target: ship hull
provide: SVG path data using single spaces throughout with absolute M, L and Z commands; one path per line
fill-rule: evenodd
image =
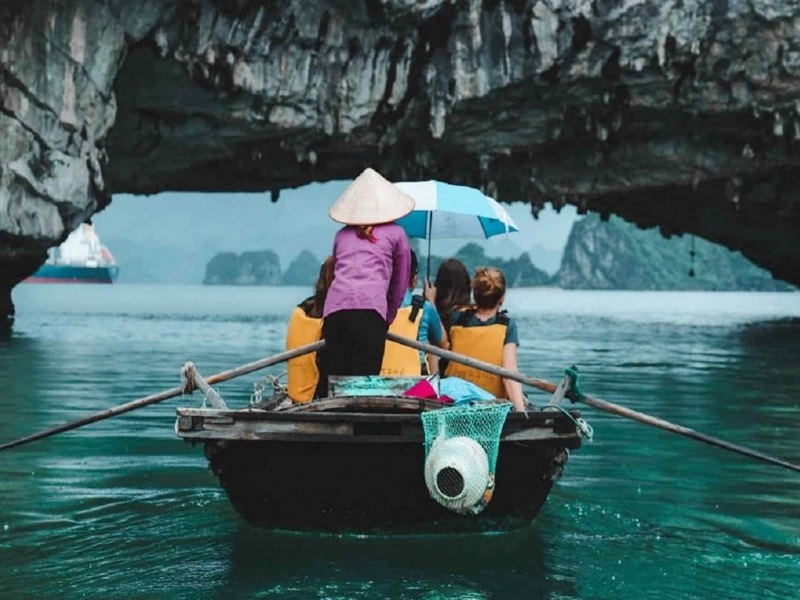
M 93 267 L 62 265 L 50 265 L 44 264 L 34 274 L 24 281 L 34 283 L 99 283 L 110 284 L 115 282 L 119 270 L 118 266 Z

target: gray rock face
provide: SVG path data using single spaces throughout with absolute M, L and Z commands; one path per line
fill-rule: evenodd
M 744 259 L 740 253 L 731 251 L 724 247 L 687 236 L 666 240 L 654 229 L 642 230 L 615 217 L 604 223 L 594 214 L 575 222 L 566 245 L 561 266 L 554 278 L 554 283 L 568 289 L 761 291 L 789 291 L 795 289 L 785 282 L 773 279 L 768 273 Z
M 279 285 L 281 281 L 281 272 L 279 258 L 274 252 L 267 250 L 263 251 L 245 252 L 238 254 L 231 252 L 218 253 L 208 262 L 203 283 L 207 285 Z
M 281 278 L 282 285 L 305 286 L 313 290 L 319 276 L 322 262 L 308 250 L 302 250 L 294 260 L 289 265 L 286 271 Z
M 111 192 L 151 193 L 163 190 L 274 190 L 322 180 L 350 178 L 371 164 L 393 179 L 437 178 L 478 186 L 502 200 L 528 200 L 535 214 L 546 201 L 619 216 L 643 226 L 660 225 L 664 233 L 690 232 L 738 250 L 782 279 L 800 283 L 798 143 L 800 139 L 800 0 L 376 0 L 331 2 L 234 0 L 66 0 L 55 4 L 6 0 L 0 10 L 0 210 L 0 296 L 38 265 L 46 248 L 61 241 L 75 225 L 108 203 Z

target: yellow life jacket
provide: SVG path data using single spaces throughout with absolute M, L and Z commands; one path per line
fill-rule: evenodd
M 380 375 L 385 376 L 421 376 L 422 372 L 419 350 L 387 340 L 385 347 L 383 360 Z M 396 334 L 417 341 L 423 314 L 424 297 L 416 295 L 412 297 L 411 305 L 399 309 L 395 319 L 389 327 L 389 331 Z
M 287 365 L 288 393 L 291 400 L 296 403 L 307 403 L 313 399 L 319 378 L 319 373 L 316 363 L 316 353 L 310 353 L 289 360 Z M 287 330 L 286 345 L 287 351 L 319 340 L 322 336 L 322 318 L 313 318 L 308 316 L 307 312 L 310 308 L 309 298 L 293 309 Z
M 503 350 L 509 321 L 508 317 L 504 312 L 497 315 L 496 322 L 490 325 L 468 325 L 470 318 L 474 315 L 474 311 L 470 310 L 461 314 L 455 324 L 451 326 L 449 335 L 451 351 L 498 366 L 502 366 Z M 445 372 L 446 376 L 456 376 L 471 382 L 491 393 L 497 398 L 506 398 L 507 394 L 501 377 L 450 360 L 447 365 Z

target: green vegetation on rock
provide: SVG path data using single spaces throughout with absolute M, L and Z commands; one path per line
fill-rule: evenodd
M 758 290 L 769 291 L 794 289 L 786 283 L 773 279 L 769 273 L 746 260 L 741 254 L 699 238 L 695 239 L 694 277 L 690 276 L 691 262 L 691 236 L 666 239 L 655 229 L 643 230 L 614 216 L 604 223 L 597 214 L 591 214 L 574 224 L 568 240 L 560 269 L 554 278 L 555 284 L 570 289 L 686 290 Z
M 507 260 L 493 257 L 487 257 L 483 248 L 476 243 L 468 243 L 455 253 L 455 257 L 465 264 L 471 276 L 474 272 L 475 268 L 485 266 L 491 266 L 499 268 L 503 271 L 508 287 L 528 287 L 551 285 L 551 278 L 548 274 L 534 266 L 527 252 L 516 258 Z M 431 279 L 433 280 L 440 265 L 447 257 L 432 256 L 431 261 Z M 426 260 L 425 256 L 420 256 L 420 269 L 424 276 L 426 266 Z

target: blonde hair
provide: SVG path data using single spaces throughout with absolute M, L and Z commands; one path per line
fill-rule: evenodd
M 493 267 L 476 267 L 472 283 L 473 295 L 474 301 L 478 308 L 485 309 L 492 309 L 496 307 L 506 292 L 506 280 L 501 270 Z

